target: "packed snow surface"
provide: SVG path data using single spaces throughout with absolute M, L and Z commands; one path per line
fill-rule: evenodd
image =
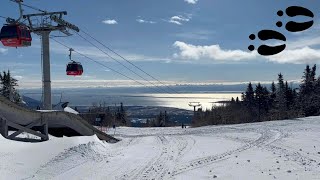
M 115 144 L 110 144 L 100 141 L 96 136 L 84 137 L 66 137 L 60 138 L 50 137 L 50 141 L 39 143 L 29 143 L 10 141 L 0 136 L 0 179 L 109 179 L 127 179 L 131 180 L 152 179 L 244 179 L 282 179 L 309 179 L 320 179 L 320 116 L 301 119 L 226 126 L 212 126 L 182 129 L 181 127 L 169 128 L 121 128 L 107 130 L 109 134 L 114 135 L 123 141 Z
M 78 112 L 73 109 L 69 107 L 67 107 L 63 109 L 63 111 L 75 114 L 77 114 L 78 116 L 79 112 Z M 36 110 L 39 112 L 58 112 L 62 110 L 60 110 Z

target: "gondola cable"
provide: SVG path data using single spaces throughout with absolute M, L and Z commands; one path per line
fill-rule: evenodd
M 81 31 L 92 39 L 94 40 L 101 45 L 113 53 L 118 56 L 122 59 L 136 68 L 145 74 L 150 77 L 154 80 L 158 82 L 166 87 L 172 91 L 178 94 L 180 93 L 178 92 L 169 86 L 165 84 L 158 79 L 153 76 L 147 72 L 142 69 L 138 66 L 133 63 L 118 53 L 116 52 L 112 49 L 104 44 L 94 37 L 92 36 L 88 33 L 82 29 Z
M 74 52 L 94 62 L 114 72 L 131 80 L 141 85 L 153 90 L 157 90 L 158 93 L 163 93 L 157 89 L 154 89 L 154 87 L 150 86 L 147 85 L 128 76 L 108 66 L 92 58 L 91 58 L 84 54 L 79 52 L 79 51 L 74 50 Z M 53 38 L 49 38 L 51 39 L 57 43 L 69 49 L 70 49 L 70 47 Z
M 21 5 L 29 8 L 40 12 L 46 13 L 47 11 L 42 10 L 38 8 L 31 6 L 21 3 Z M 15 0 L 11 0 L 9 1 L 16 2 L 16 0 Z
M 142 76 L 131 69 L 123 63 L 120 61 L 116 59 L 106 52 L 93 43 L 91 42 L 86 38 L 80 34 L 76 32 L 78 36 L 79 36 L 90 44 L 95 47 L 103 53 L 124 67 L 128 70 L 141 78 L 147 82 L 160 89 L 163 89 L 163 91 L 169 94 L 173 94 L 172 93 L 168 91 L 164 88 L 161 87 L 163 86 L 159 86 L 147 79 Z

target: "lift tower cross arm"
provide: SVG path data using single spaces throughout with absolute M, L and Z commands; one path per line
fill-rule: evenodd
M 201 106 L 200 102 L 189 102 L 189 106 L 194 107 L 194 114 L 196 111 L 196 107 L 200 107 Z

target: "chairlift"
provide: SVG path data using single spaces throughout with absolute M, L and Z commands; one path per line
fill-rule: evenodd
M 31 35 L 30 30 L 27 26 L 20 22 L 23 16 L 22 4 L 23 0 L 16 0 L 15 2 L 19 3 L 20 17 L 16 20 L 11 18 L 7 18 L 6 22 L 9 24 L 5 24 L 1 29 L 0 35 L 0 39 L 3 45 L 7 47 L 27 47 L 31 46 L 32 39 Z
M 80 62 L 73 61 L 71 58 L 71 55 L 73 50 L 72 48 L 68 50 L 70 51 L 69 57 L 71 61 L 71 62 L 68 63 L 66 69 L 66 74 L 70 76 L 81 76 L 83 73 L 83 67 Z
M 73 61 L 71 63 L 70 61 L 67 65 L 66 71 L 67 75 L 74 76 L 81 76 L 83 73 L 83 68 L 81 64 L 81 63 Z
M 28 27 L 24 25 L 18 24 L 7 24 L 9 25 L 4 25 L 1 29 L 0 35 L 0 39 L 3 45 L 7 47 L 26 47 L 31 46 L 32 39 L 30 31 Z

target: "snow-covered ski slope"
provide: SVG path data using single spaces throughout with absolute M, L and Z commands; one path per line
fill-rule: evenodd
M 304 179 L 308 180 L 320 178 L 320 117 L 312 117 L 294 120 L 279 121 L 237 125 L 200 127 L 183 129 L 179 127 L 173 128 L 118 128 L 115 136 L 123 140 L 114 144 L 102 142 L 96 136 L 82 137 L 76 137 L 52 138 L 48 141 L 36 144 L 10 141 L 0 137 L 0 179 L 114 179 L 125 179 L 132 180 L 155 179 L 243 179 L 247 180 L 268 179 Z
M 9 121 L 22 125 L 27 125 L 39 119 L 44 120 L 48 122 L 48 128 L 70 128 L 76 132 L 80 135 L 88 136 L 96 134 L 99 138 L 111 142 L 117 142 L 117 139 L 102 132 L 92 126 L 80 117 L 72 113 L 65 112 L 61 111 L 43 112 L 32 111 L 19 106 L 11 102 L 4 97 L 0 96 L 0 116 L 5 118 Z

